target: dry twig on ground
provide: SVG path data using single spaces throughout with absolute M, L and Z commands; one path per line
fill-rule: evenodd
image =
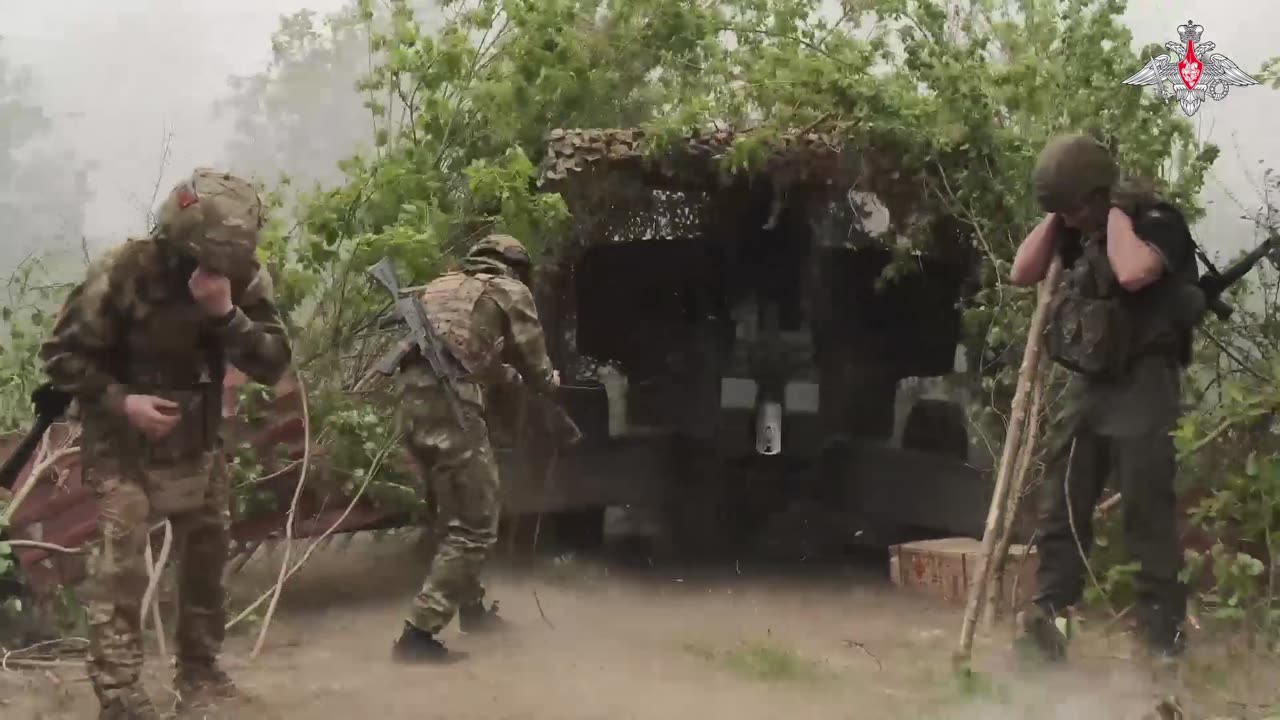
M 275 612 L 283 586 L 287 578 L 293 541 L 293 530 L 297 508 L 307 477 L 311 451 L 311 437 L 310 418 L 305 384 L 300 374 L 296 374 L 301 405 L 304 434 L 304 443 L 302 463 L 297 484 L 286 519 L 286 536 L 284 553 L 276 585 L 258 637 L 250 654 L 250 659 L 256 659 L 262 649 L 270 624 Z
M 270 589 L 265 592 L 225 625 L 225 629 L 229 630 L 249 616 L 255 609 L 274 595 L 280 586 L 301 569 L 320 545 L 326 541 L 347 518 L 364 493 L 372 479 L 381 468 L 383 462 L 390 451 L 399 441 L 398 437 L 391 439 L 373 460 L 363 482 L 340 516 L 321 536 L 310 545 L 296 564 Z
M 164 569 L 167 564 L 173 541 L 173 531 L 172 522 L 167 519 L 162 523 L 165 531 L 159 558 L 154 560 L 149 530 L 145 550 L 145 559 L 149 576 L 148 585 L 144 594 L 141 609 L 140 628 L 145 632 L 147 625 L 147 616 L 149 611 L 153 617 L 160 654 L 167 657 L 167 651 L 165 633 L 156 595 L 156 591 Z
M 83 554 L 85 551 L 81 548 L 70 548 L 56 544 L 37 541 L 17 539 L 4 541 L 12 548 L 17 548 L 38 549 L 63 554 Z
M 846 647 L 854 648 L 858 649 L 876 662 L 878 669 L 883 670 L 883 665 L 880 659 L 866 648 L 865 644 L 854 640 L 847 639 L 843 641 Z
M 21 489 L 13 497 L 0 520 L 0 525 L 9 525 L 16 512 L 47 471 L 53 467 L 62 459 L 79 453 L 79 447 L 64 447 L 45 458 L 33 467 Z
M 542 606 L 538 595 L 536 589 L 532 591 L 536 606 L 542 619 L 550 628 L 555 629 L 554 624 L 549 619 L 545 613 Z
M 542 506 L 546 508 L 554 485 L 559 455 L 559 451 L 553 449 L 548 461 L 543 480 Z M 540 510 L 536 517 L 534 531 L 531 546 L 530 554 L 536 556 L 537 547 L 540 535 L 543 514 Z
M 0 658 L 0 670 L 7 671 L 13 668 L 22 668 L 72 666 L 78 666 L 81 664 L 58 660 L 41 659 L 18 657 L 43 648 L 48 648 L 71 643 L 78 643 L 88 646 L 88 639 L 76 637 L 70 637 L 46 641 L 22 648 L 11 650 L 6 650 Z

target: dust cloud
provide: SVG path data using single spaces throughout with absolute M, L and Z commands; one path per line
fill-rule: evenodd
M 228 668 L 254 700 L 227 712 L 235 718 L 319 718 L 593 720 L 700 718 L 711 720 L 774 720 L 779 717 L 862 720 L 1140 720 L 1161 692 L 1123 659 L 1123 640 L 1087 649 L 1066 670 L 1024 676 L 1011 669 L 1004 630 L 979 640 L 976 658 L 996 694 L 962 690 L 950 673 L 948 660 L 960 619 L 955 607 L 925 597 L 893 591 L 880 574 L 862 565 L 817 564 L 782 569 L 746 559 L 734 565 L 624 569 L 585 556 L 548 556 L 534 566 L 503 560 L 489 573 L 489 599 L 498 601 L 512 628 L 499 636 L 466 636 L 450 626 L 441 637 L 452 649 L 469 653 L 463 662 L 441 667 L 399 667 L 389 662 L 389 650 L 428 562 L 426 552 L 407 534 L 380 539 L 362 534 L 334 542 L 289 583 L 259 660 L 246 662 L 259 627 L 241 627 L 229 639 Z M 27 701 L 47 719 L 89 717 L 96 702 L 74 668 L 58 671 L 59 685 L 41 677 L 27 678 Z M 232 607 L 239 607 L 273 582 L 283 552 L 279 546 L 255 558 L 235 580 Z M 154 698 L 165 698 L 169 672 L 150 649 L 148 680 Z
M 0 78 L 27 69 L 31 78 L 20 96 L 45 117 L 49 126 L 41 141 L 47 169 L 41 178 L 0 167 L 0 193 L 21 192 L 20 202 L 0 202 L 0 223 L 7 231 L 0 258 L 0 273 L 22 256 L 15 248 L 78 251 L 82 237 L 93 252 L 143 230 L 156 185 L 166 187 L 197 164 L 237 165 L 271 182 L 286 171 L 303 183 L 338 180 L 335 163 L 373 136 L 352 81 L 367 68 L 368 57 L 360 41 L 341 47 L 327 67 L 306 69 L 274 65 L 272 38 L 283 18 L 305 9 L 313 11 L 322 36 L 324 18 L 349 6 L 346 0 L 225 0 L 214 4 L 183 0 L 67 0 L 56 3 L 0 3 Z M 1280 141 L 1269 125 L 1280 109 L 1280 97 L 1263 87 L 1235 88 L 1225 100 L 1207 103 L 1196 116 L 1202 138 L 1222 145 L 1223 155 L 1203 196 L 1210 210 L 1196 233 L 1211 250 L 1232 253 L 1257 242 L 1253 225 L 1239 216 L 1257 211 L 1266 159 L 1277 157 Z M 1176 26 L 1190 18 L 1206 27 L 1206 37 L 1248 72 L 1255 72 L 1273 52 L 1269 29 L 1280 24 L 1280 5 L 1261 0 L 1224 4 L 1202 0 L 1155 3 L 1131 2 L 1128 16 L 1137 45 L 1176 39 Z M 254 98 L 244 92 L 256 75 L 289 72 L 293 89 L 287 95 Z M 0 97 L 18 97 L 1 78 Z M 34 158 L 34 148 L 26 147 L 19 154 Z M 1120 86 L 1115 92 L 1150 92 Z M 1250 23 L 1231 22 L 1246 14 Z M 39 222 L 22 218 L 39 214 Z
M 959 616 L 953 607 L 892 592 L 878 574 L 858 569 L 780 578 L 747 566 L 689 575 L 672 569 L 633 574 L 574 559 L 539 571 L 512 568 L 496 574 L 493 593 L 517 628 L 507 637 L 481 640 L 447 632 L 447 643 L 472 653 L 471 662 L 439 670 L 390 667 L 387 653 L 427 560 L 395 540 L 376 545 L 359 538 L 351 548 L 325 553 L 290 585 L 261 662 L 244 665 L 252 633 L 231 638 L 232 669 L 245 687 L 271 707 L 238 717 L 349 717 L 568 720 L 643 718 L 906 718 L 1082 720 L 1142 716 L 1158 688 L 1120 662 L 1098 656 L 1080 671 L 1033 679 L 998 674 L 1007 695 L 1000 703 L 965 697 L 952 690 L 946 666 Z M 64 0 L 0 4 L 0 103 L 8 146 L 0 150 L 0 275 L 33 252 L 61 252 L 71 274 L 83 258 L 144 229 L 156 195 L 196 165 L 225 165 L 271 182 L 284 172 L 304 185 L 339 181 L 335 164 L 372 138 L 354 82 L 368 62 L 358 33 L 342 37 L 326 68 L 301 68 L 274 54 L 271 40 L 284 17 L 309 8 L 319 21 L 345 7 L 343 0 Z M 1238 217 L 1257 210 L 1262 169 L 1280 154 L 1280 138 L 1270 128 L 1280 111 L 1280 96 L 1261 87 L 1234 89 L 1228 99 L 1207 104 L 1196 117 L 1203 137 L 1225 149 L 1205 195 L 1210 211 L 1196 235 L 1211 250 L 1231 254 L 1257 241 L 1252 224 Z M 1252 73 L 1273 53 L 1271 29 L 1280 25 L 1280 4 L 1260 0 L 1232 3 L 1194 1 L 1130 4 L 1135 44 L 1164 43 L 1190 17 L 1241 67 Z M 3 717 L 90 717 L 95 703 L 77 668 L 49 680 L 25 677 L 17 689 L 0 684 L 0 696 L 42 708 L 4 707 Z M 235 581 L 238 594 L 252 593 L 273 577 L 280 557 L 267 554 Z M 288 72 L 294 91 L 267 99 L 258 92 L 263 76 Z M 148 674 L 156 697 L 162 697 L 168 670 L 153 658 Z M 1000 658 L 1006 634 L 980 648 L 985 657 Z

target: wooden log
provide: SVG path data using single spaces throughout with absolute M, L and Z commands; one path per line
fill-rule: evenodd
M 1013 534 L 1014 525 L 1038 446 L 1041 425 L 1044 410 L 1043 406 L 1049 379 L 1049 370 L 1042 355 L 1040 362 L 1040 367 L 1034 372 L 1030 407 L 1026 430 L 1009 490 L 1004 512 L 1003 527 L 990 560 L 993 564 L 983 612 L 983 624 L 989 629 L 994 627 L 999 601 L 999 595 L 1004 587 L 1004 576 Z
M 952 660 L 959 669 L 967 669 L 971 658 L 974 635 L 981 606 L 987 594 L 993 564 L 990 559 L 1003 526 L 1003 514 L 1006 507 L 1015 467 L 1027 423 L 1029 392 L 1038 369 L 1044 331 L 1047 324 L 1049 302 L 1062 270 L 1061 259 L 1055 257 L 1044 280 L 1040 284 L 1037 306 L 1031 320 L 1010 414 L 1010 419 L 989 511 L 985 524 L 981 555 L 983 559 L 978 577 L 969 591 L 957 652 Z

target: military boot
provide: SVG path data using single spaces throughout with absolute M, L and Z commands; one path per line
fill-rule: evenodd
M 431 633 L 419 629 L 406 621 L 402 634 L 393 645 L 392 658 L 394 662 L 408 664 L 431 663 L 447 663 L 467 657 L 465 653 L 451 652 Z
M 461 607 L 458 614 L 460 630 L 465 633 L 490 633 L 507 629 L 510 625 L 498 615 L 498 601 L 493 602 L 487 609 L 484 605 L 482 600 L 477 602 Z
M 160 720 L 161 716 L 144 690 L 139 686 L 133 686 L 128 688 L 124 688 L 108 697 L 102 697 L 99 720 Z
M 1015 652 L 1023 663 L 1061 662 L 1066 656 L 1067 639 L 1058 628 L 1054 614 L 1041 606 L 1033 604 L 1017 614 L 1014 647 Z
M 1140 635 L 1146 655 L 1157 666 L 1174 664 L 1185 651 L 1186 639 L 1182 627 L 1182 623 L 1156 605 L 1151 607 L 1145 607 L 1140 610 L 1138 623 Z
M 210 709 L 226 701 L 235 699 L 239 697 L 238 689 L 230 677 L 213 663 L 182 664 L 174 680 L 174 687 L 177 697 L 176 709 L 181 713 Z
M 1158 637 L 1145 637 L 1144 649 L 1152 664 L 1158 667 L 1175 665 L 1181 658 L 1186 648 L 1184 637 L 1181 633 L 1174 633 L 1170 635 L 1162 635 Z

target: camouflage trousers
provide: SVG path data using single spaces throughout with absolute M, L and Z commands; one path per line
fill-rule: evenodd
M 136 693 L 143 663 L 143 647 L 140 624 L 143 598 L 148 582 L 145 552 L 150 524 L 158 520 L 149 492 L 135 474 L 119 472 L 111 462 L 86 466 L 84 478 L 98 498 L 98 545 L 90 557 L 85 592 L 89 629 L 88 675 L 102 704 Z M 229 484 L 221 452 L 216 452 L 212 460 L 209 484 L 202 504 L 193 511 L 169 515 L 174 532 L 171 556 L 176 562 L 178 577 L 178 621 L 176 631 L 178 671 L 195 672 L 212 667 L 224 641 L 225 608 L 222 575 L 228 554 L 230 523 Z
M 500 509 L 499 474 L 490 444 L 478 386 L 459 384 L 465 429 L 459 426 L 442 391 L 428 369 L 411 365 L 401 374 L 402 418 L 406 448 L 436 500 L 434 531 L 440 539 L 427 577 L 415 598 L 408 621 L 421 630 L 436 634 L 450 622 L 459 607 L 482 601 L 485 591 L 480 574 L 496 541 Z

